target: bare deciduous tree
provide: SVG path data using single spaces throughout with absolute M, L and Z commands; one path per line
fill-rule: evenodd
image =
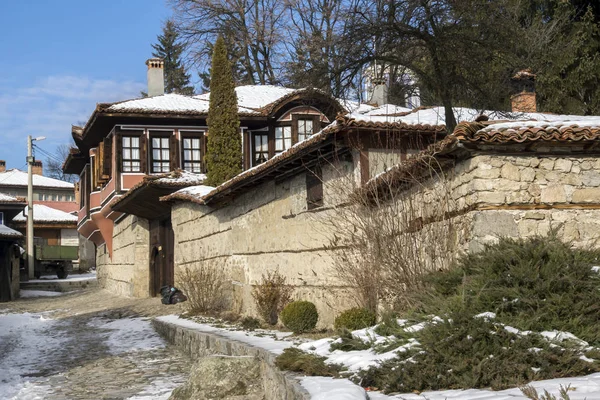
M 371 184 L 359 189 L 352 178 L 346 178 L 336 182 L 329 190 L 339 193 L 340 198 L 350 198 L 349 202 L 338 205 L 327 220 L 326 225 L 329 232 L 329 248 L 333 257 L 333 268 L 339 280 L 351 288 L 350 292 L 359 307 L 363 307 L 376 312 L 380 304 L 401 308 L 409 306 L 411 292 L 420 288 L 422 275 L 429 270 L 448 268 L 457 255 L 464 219 L 454 215 L 458 209 L 457 200 L 452 196 L 451 181 L 434 156 L 430 155 L 413 159 L 411 168 L 403 170 L 400 182 L 394 173 L 380 176 L 377 185 Z
M 279 70 L 281 62 L 281 45 L 282 41 L 280 24 L 284 11 L 283 2 L 276 0 L 170 0 L 174 10 L 174 17 L 182 39 L 188 47 L 193 64 L 198 68 L 206 86 L 212 49 L 211 44 L 215 43 L 217 36 L 221 35 L 225 40 L 234 68 L 235 77 L 239 84 L 279 84 Z
M 73 183 L 78 180 L 78 176 L 74 174 L 68 174 L 64 173 L 63 168 L 63 164 L 66 159 L 69 155 L 71 146 L 67 144 L 63 144 L 58 146 L 57 145 L 55 152 L 51 156 L 47 156 L 44 164 L 45 174 L 46 176 L 57 179 Z

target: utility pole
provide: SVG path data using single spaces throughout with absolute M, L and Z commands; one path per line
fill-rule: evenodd
M 33 209 L 33 164 L 35 160 L 33 156 L 33 141 L 38 141 L 46 139 L 42 136 L 33 139 L 30 134 L 27 139 L 28 151 L 27 159 L 26 159 L 28 167 L 28 181 L 27 202 L 28 206 L 26 235 L 27 239 L 27 250 L 28 272 L 28 278 L 33 280 L 34 276 L 35 267 L 34 248 Z
M 28 206 L 27 221 L 27 229 L 26 233 L 27 241 L 27 250 L 28 272 L 29 279 L 34 279 L 34 274 L 35 263 L 34 256 L 34 250 L 33 245 L 34 241 L 33 218 L 33 175 L 32 170 L 34 159 L 32 153 L 32 142 L 33 140 L 31 134 L 28 137 L 28 153 L 27 157 L 28 175 L 28 181 L 27 202 Z

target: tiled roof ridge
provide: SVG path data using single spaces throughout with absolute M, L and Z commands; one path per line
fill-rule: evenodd
M 507 128 L 500 126 L 506 121 L 494 121 L 489 123 L 473 122 L 468 123 L 464 122 L 459 124 L 453 134 L 461 141 L 476 143 L 518 143 L 539 141 L 576 142 L 586 140 L 590 141 L 600 139 L 600 126 L 581 126 L 571 121 L 557 122 L 552 122 L 540 121 L 538 126 L 524 126 L 513 128 L 511 127 Z M 495 129 L 494 125 L 499 126 Z
M 357 119 L 349 115 L 339 113 L 336 120 L 348 127 L 362 127 L 375 128 L 398 129 L 409 131 L 424 131 L 445 132 L 446 128 L 445 125 L 417 124 L 413 124 L 401 121 L 400 122 L 396 121 L 392 122 L 388 121 L 373 121 Z M 410 114 L 409 112 L 404 115 Z

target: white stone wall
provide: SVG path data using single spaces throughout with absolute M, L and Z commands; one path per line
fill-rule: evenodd
M 294 298 L 315 302 L 320 314 L 319 326 L 330 326 L 336 314 L 352 306 L 343 294 L 344 290 L 332 275 L 331 252 L 324 249 L 329 231 L 326 223 L 329 206 L 336 203 L 340 193 L 338 185 L 324 185 L 324 208 L 311 211 L 307 211 L 305 174 L 302 173 L 281 183 L 267 182 L 235 198 L 230 204 L 216 209 L 191 203 L 179 203 L 172 208 L 172 219 L 175 235 L 175 280 L 181 279 L 181 268 L 194 268 L 204 263 L 219 262 L 224 268 L 232 282 L 235 295 L 233 307 L 242 313 L 256 315 L 252 289 L 267 271 L 277 270 L 286 277 L 287 282 L 295 286 Z M 352 164 L 323 166 L 323 176 L 325 182 L 344 181 L 350 179 L 344 175 L 354 173 Z
M 98 246 L 96 254 L 96 260 L 98 279 L 100 286 L 116 294 L 131 297 L 149 297 L 150 268 L 149 263 L 149 229 L 148 220 L 129 215 L 115 224 L 113 232 L 113 254 L 110 258 L 105 245 Z

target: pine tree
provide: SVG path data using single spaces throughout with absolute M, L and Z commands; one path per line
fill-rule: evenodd
M 184 50 L 184 46 L 179 40 L 179 35 L 173 21 L 167 20 L 163 28 L 162 35 L 158 35 L 158 43 L 151 45 L 155 51 L 151 55 L 164 59 L 165 85 L 165 93 L 174 93 L 188 95 L 194 95 L 194 89 L 190 84 L 190 75 L 187 74 L 182 62 L 181 57 Z
M 210 85 L 210 102 L 207 122 L 209 126 L 207 156 L 207 184 L 215 187 L 242 172 L 242 143 L 239 129 L 240 125 L 238 113 L 237 102 L 231 64 L 227 56 L 227 52 L 223 38 L 219 35 L 213 49 Z

